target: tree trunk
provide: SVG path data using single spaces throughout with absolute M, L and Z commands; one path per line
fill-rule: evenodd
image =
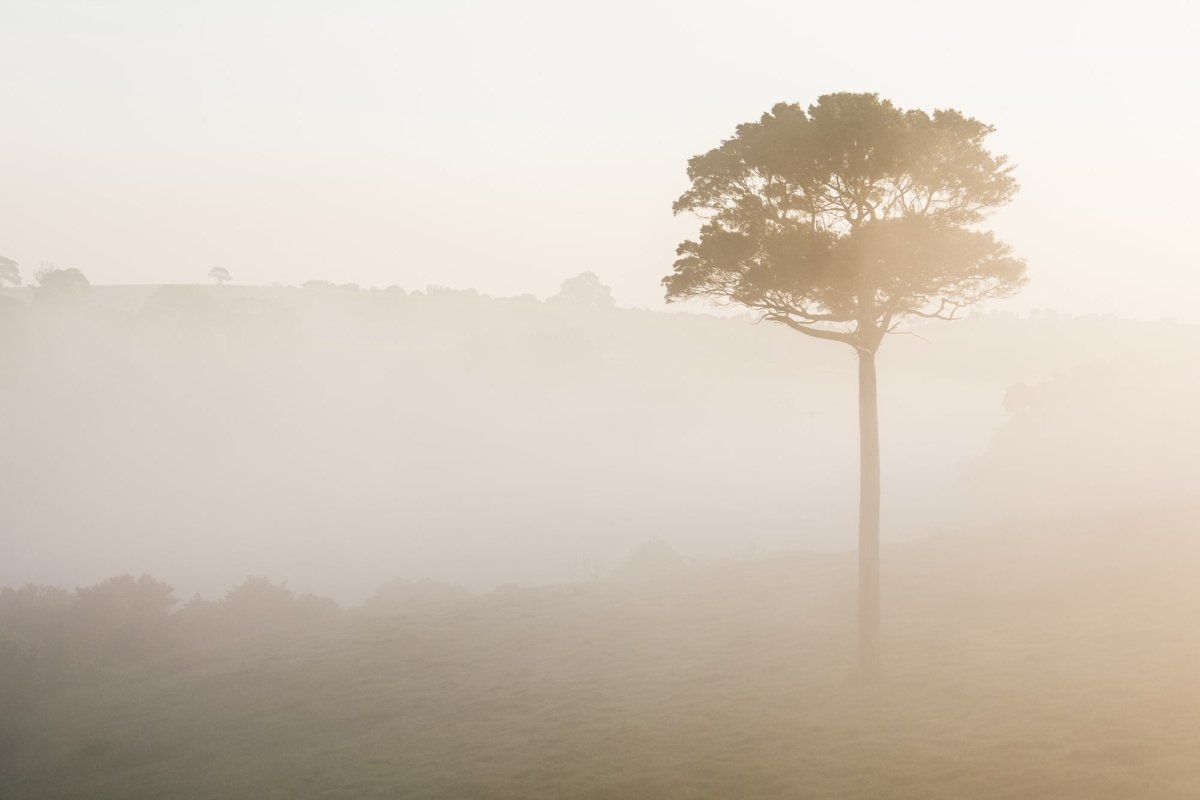
M 881 655 L 880 568 L 879 558 L 880 510 L 880 457 L 875 355 L 874 350 L 860 349 L 858 353 L 859 365 L 860 487 L 859 530 L 858 645 L 859 672 L 863 678 L 876 677 L 880 670 Z

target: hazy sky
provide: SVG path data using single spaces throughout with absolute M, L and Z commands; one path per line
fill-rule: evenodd
M 1031 263 L 1032 285 L 1013 306 L 1198 319 L 1192 299 L 1200 288 L 1192 190 L 1200 176 L 1195 75 L 1200 73 L 1197 14 L 1188 3 L 715 3 L 341 2 L 0 0 L 0 254 L 19 260 L 27 274 L 42 261 L 81 268 L 96 283 L 197 281 L 214 265 L 225 265 L 239 283 L 297 283 L 313 278 L 377 285 L 475 287 L 490 294 L 552 293 L 563 278 L 587 269 L 601 274 L 623 304 L 658 306 L 675 245 L 696 223 L 671 217 L 670 203 L 685 186 L 685 162 L 780 100 L 808 103 L 830 91 L 876 91 L 905 107 L 955 107 L 998 126 L 992 144 L 1016 163 L 1023 190 L 993 224 Z

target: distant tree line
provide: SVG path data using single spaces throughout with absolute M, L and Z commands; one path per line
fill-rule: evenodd
M 86 299 L 90 290 L 90 283 L 84 274 L 76 268 L 60 269 L 49 263 L 43 263 L 34 273 L 35 302 L 48 305 L 63 305 Z M 0 287 L 7 286 L 19 287 L 23 284 L 18 262 L 0 255 Z
M 215 602 L 197 597 L 180 603 L 172 586 L 147 575 L 135 577 L 126 573 L 74 591 L 43 585 L 0 588 L 0 720 L 33 706 L 38 699 L 55 690 L 95 680 L 124 667 L 236 639 L 342 619 L 346 611 L 329 597 L 293 592 L 286 584 L 251 575 Z M 364 615 L 416 614 L 459 607 L 473 598 L 466 589 L 439 581 L 395 579 L 382 584 L 370 598 L 350 612 Z M 662 540 L 651 541 L 634 550 L 614 575 L 621 580 L 654 581 L 685 571 L 688 562 Z M 495 590 L 502 593 L 515 589 L 510 585 Z
M 337 615 L 341 608 L 330 598 L 298 593 L 262 577 L 249 577 L 216 602 L 196 598 L 180 604 L 171 586 L 148 576 L 121 575 L 72 592 L 60 588 L 34 585 L 0 589 L 0 717 L 29 705 L 45 692 L 76 682 L 89 680 L 121 666 L 184 649 Z
M 62 306 L 80 304 L 88 298 L 92 284 L 78 268 L 61 269 L 49 263 L 44 263 L 34 273 L 34 302 L 39 305 Z M 615 307 L 615 301 L 611 290 L 595 273 L 588 271 L 567 279 L 561 284 L 559 292 L 546 299 L 549 304 L 572 307 L 586 306 L 602 308 Z M 475 288 L 456 289 L 438 285 L 429 285 L 423 292 L 414 290 L 413 294 L 439 298 L 484 298 Z M 21 287 L 23 283 L 18 262 L 0 255 L 0 286 Z M 355 292 L 364 291 L 360 285 L 352 282 L 339 283 L 320 279 L 312 279 L 300 284 L 303 289 L 322 291 L 337 290 Z M 224 267 L 216 266 L 206 274 L 219 287 L 232 280 L 231 272 Z M 391 285 L 382 290 L 389 293 L 408 294 L 402 287 Z M 188 288 L 183 285 L 164 284 L 163 290 Z M 522 295 L 520 299 L 534 299 L 532 295 Z

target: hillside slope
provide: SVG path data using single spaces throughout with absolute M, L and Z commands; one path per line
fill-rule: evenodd
M 0 798 L 732 797 L 1141 798 L 1200 797 L 1200 588 L 1193 579 L 1200 561 L 1193 509 L 1166 509 L 1117 519 L 1046 523 L 1016 531 L 986 531 L 896 545 L 885 551 L 888 674 L 881 684 L 863 686 L 847 680 L 853 657 L 853 560 L 843 556 L 807 556 L 698 568 L 671 576 L 533 590 L 503 591 L 434 609 L 373 616 L 359 611 L 329 623 L 170 658 L 50 698 L 10 734 L 0 765 Z
M 86 307 L 32 305 L 30 289 L 0 289 L 0 478 L 10 502 L 0 503 L 0 525 L 9 546 L 0 562 L 0 584 L 89 585 L 126 571 L 167 579 L 183 595 L 216 596 L 251 573 L 354 603 L 394 578 L 443 580 L 483 591 L 511 582 L 527 585 L 568 582 L 611 571 L 632 549 L 659 537 L 688 555 L 728 556 L 788 549 L 839 550 L 852 546 L 857 492 L 856 367 L 850 350 L 806 340 L 779 326 L 731 318 L 583 306 L 456 293 L 223 286 L 95 286 Z M 1200 348 L 1200 326 L 1086 318 L 1019 319 L 997 314 L 922 326 L 889 342 L 880 359 L 884 536 L 901 539 L 1001 516 L 1087 507 L 1097 496 L 1137 503 L 1164 486 L 1187 491 L 1200 441 L 1194 408 L 1200 387 L 1186 368 Z M 1076 368 L 1103 362 L 1112 379 L 1074 380 Z M 1013 406 L 1004 399 L 1018 383 L 1030 390 Z

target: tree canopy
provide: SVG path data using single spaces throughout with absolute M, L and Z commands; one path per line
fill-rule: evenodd
M 82 303 L 90 293 L 90 282 L 84 274 L 76 268 L 59 269 L 52 266 L 45 266 L 36 272 L 37 289 L 34 302 L 50 305 L 66 305 Z
M 609 308 L 616 304 L 611 290 L 595 273 L 588 271 L 566 280 L 562 283 L 559 293 L 549 298 L 549 302 L 580 306 L 587 306 Z
M 1002 241 L 975 227 L 990 211 L 1008 202 L 1018 187 L 1005 158 L 988 152 L 984 141 L 994 128 L 954 110 L 903 110 L 873 94 L 838 93 L 823 96 L 806 110 L 797 104 L 778 104 L 756 122 L 743 124 L 717 148 L 689 160 L 691 187 L 674 203 L 674 213 L 693 212 L 705 219 L 698 238 L 679 245 L 673 273 L 663 280 L 670 301 L 703 295 L 763 312 L 763 317 L 815 337 L 840 341 L 870 352 L 907 316 L 952 318 L 958 309 L 986 298 L 1008 295 L 1025 282 L 1024 265 Z

